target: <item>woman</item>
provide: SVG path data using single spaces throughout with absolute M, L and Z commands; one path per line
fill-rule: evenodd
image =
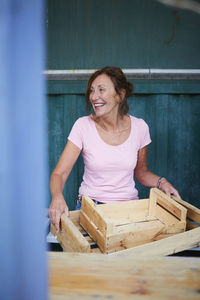
M 151 142 L 148 125 L 141 119 L 136 118 L 128 114 L 129 107 L 126 99 L 132 94 L 133 88 L 132 84 L 128 82 L 124 74 L 120 68 L 112 67 L 106 67 L 93 73 L 88 82 L 86 92 L 86 100 L 88 108 L 93 108 L 94 114 L 80 118 L 75 123 L 68 138 L 68 141 L 57 165 L 51 176 L 50 185 L 52 200 L 49 211 L 51 221 L 59 232 L 60 228 L 60 218 L 62 213 L 68 213 L 68 208 L 62 193 L 65 183 L 81 151 L 83 156 L 85 167 L 83 178 L 79 191 L 79 200 L 82 195 L 87 195 L 93 199 L 97 203 L 109 203 L 115 201 L 124 201 L 138 199 L 138 193 L 135 187 L 134 177 L 143 185 L 149 187 L 157 187 L 167 194 L 180 198 L 178 191 L 164 178 L 159 177 L 148 170 L 147 165 L 147 145 Z

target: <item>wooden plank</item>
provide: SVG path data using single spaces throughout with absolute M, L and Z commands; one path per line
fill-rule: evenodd
M 80 223 L 86 231 L 91 237 L 98 245 L 101 251 L 104 252 L 106 248 L 106 239 L 102 233 L 97 227 L 88 217 L 85 213 L 84 211 L 80 211 Z
M 149 203 L 149 199 L 139 199 L 141 200 L 123 201 L 119 202 L 109 203 L 105 205 L 98 205 L 98 206 L 104 215 L 113 222 L 117 224 L 118 223 L 123 223 L 124 221 L 125 220 L 129 222 L 133 222 L 137 220 L 137 218 L 144 219 L 148 214 Z
M 51 223 L 51 232 L 56 236 L 64 251 L 77 252 L 90 252 L 90 245 L 82 235 L 74 224 L 67 215 L 66 213 L 61 216 L 61 225 L 62 231 L 57 233 L 55 228 Z
M 167 211 L 162 207 L 158 205 L 157 205 L 155 210 L 156 214 L 157 215 L 159 220 L 165 224 L 164 234 L 165 233 L 174 233 L 172 234 L 179 233 L 185 231 L 186 227 L 186 221 L 180 221 L 174 216 Z
M 199 299 L 200 275 L 200 262 L 199 258 L 168 257 L 156 258 L 135 256 L 117 257 L 108 255 L 88 254 L 80 254 L 48 252 L 49 278 L 49 290 L 50 300 L 65 300 L 78 299 L 83 300 L 102 299 L 100 300 L 109 299 L 122 300 L 139 299 L 158 300 L 162 299 L 169 300 L 173 299 L 180 300 L 192 300 Z
M 183 206 L 187 209 L 187 217 L 194 221 L 198 223 L 200 223 L 200 209 L 192 205 L 181 199 L 179 199 L 175 197 L 173 197 L 174 200 Z
M 158 198 L 157 201 L 157 205 L 159 205 L 164 208 L 173 215 L 181 221 L 182 219 L 182 210 L 178 209 L 174 204 L 169 201 L 169 198 L 167 202 L 166 199 L 162 198 Z M 185 216 L 186 218 L 186 213 Z
M 71 211 L 69 212 L 69 216 L 70 220 L 74 223 L 74 225 L 78 226 L 80 222 L 79 220 L 80 218 L 80 211 L 78 210 L 73 210 L 75 211 Z
M 126 233 L 130 232 L 135 233 L 133 232 L 141 229 L 144 228 L 144 232 L 149 227 L 150 229 L 152 225 L 158 224 L 159 229 L 160 227 L 164 228 L 165 226 L 162 222 L 155 217 L 148 217 L 144 220 L 143 220 L 136 222 L 119 225 L 114 228 L 113 234 L 109 235 L 109 237 L 113 235 L 120 233 Z
M 96 226 L 104 235 L 112 233 L 113 229 L 113 225 L 111 221 L 104 216 L 104 215 L 98 207 L 89 197 L 85 196 L 83 196 L 82 199 L 81 208 L 81 212 L 84 212 L 88 217 Z
M 142 257 L 151 256 L 153 257 L 164 256 L 180 252 L 191 248 L 200 246 L 200 227 L 193 229 L 167 238 L 144 245 L 121 251 L 118 252 L 113 254 L 113 252 L 111 255 L 123 256 L 124 255 L 132 255 Z
M 139 245 L 147 243 L 154 240 L 155 237 L 161 233 L 162 233 L 165 225 L 158 220 L 152 220 L 152 221 L 127 224 L 127 226 L 119 226 L 113 235 L 108 236 L 106 240 L 106 248 L 105 253 L 110 253 L 121 250 L 130 248 Z
M 158 220 L 158 218 L 153 216 L 143 216 L 145 215 L 141 213 L 131 217 L 131 219 L 127 218 L 123 219 L 114 220 L 113 223 L 114 224 L 113 233 L 115 232 L 116 228 L 120 226 L 120 227 L 124 225 L 125 226 L 129 224 L 131 224 L 141 222 L 145 222 L 154 220 Z
M 166 224 L 176 224 L 180 223 L 180 219 L 179 221 L 175 216 L 171 214 L 164 208 L 158 205 L 157 204 L 155 211 L 156 216 L 158 216 L 157 218 L 161 221 Z
M 156 210 L 157 200 L 157 196 L 154 192 L 153 189 L 150 189 L 149 202 L 149 210 L 148 215 L 151 216 L 156 216 Z

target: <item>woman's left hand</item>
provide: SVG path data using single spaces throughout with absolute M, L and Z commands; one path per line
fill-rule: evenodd
M 172 186 L 170 182 L 168 182 L 165 178 L 161 178 L 163 179 L 161 180 L 159 189 L 161 190 L 169 196 L 173 196 L 172 195 L 180 199 L 181 199 L 181 198 L 177 190 Z

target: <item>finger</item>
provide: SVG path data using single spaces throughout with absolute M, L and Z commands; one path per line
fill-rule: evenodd
M 60 232 L 60 219 L 61 215 L 60 212 L 57 211 L 54 219 L 54 224 L 56 228 L 56 231 L 59 232 Z
M 58 221 L 57 220 L 54 224 L 54 225 L 56 229 L 57 234 L 59 231 L 60 233 L 60 222 Z
M 181 199 L 181 198 L 177 190 L 174 190 L 173 193 L 173 195 L 179 199 Z
M 167 189 L 163 192 L 167 193 L 165 194 L 170 197 L 171 195 L 171 194 L 170 190 Z
M 49 217 L 52 224 L 54 224 L 55 212 L 53 210 L 49 210 Z
M 49 218 L 51 219 L 52 217 L 52 210 L 50 208 L 48 211 Z
M 69 217 L 69 211 L 67 207 L 64 209 L 64 213 L 66 213 Z

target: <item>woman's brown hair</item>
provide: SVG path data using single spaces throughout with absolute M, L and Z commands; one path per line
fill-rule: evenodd
M 94 80 L 100 75 L 105 74 L 110 78 L 114 85 L 117 94 L 121 96 L 121 91 L 124 90 L 125 92 L 125 96 L 123 100 L 121 102 L 119 106 L 119 111 L 120 115 L 124 115 L 128 113 L 129 109 L 128 103 L 127 102 L 127 98 L 132 95 L 133 90 L 133 86 L 132 83 L 128 82 L 126 78 L 126 77 L 121 69 L 117 67 L 105 67 L 101 69 L 94 72 L 89 79 L 87 84 L 85 96 L 86 96 L 86 102 L 88 114 L 90 111 L 92 106 L 89 99 L 90 95 L 91 86 Z

